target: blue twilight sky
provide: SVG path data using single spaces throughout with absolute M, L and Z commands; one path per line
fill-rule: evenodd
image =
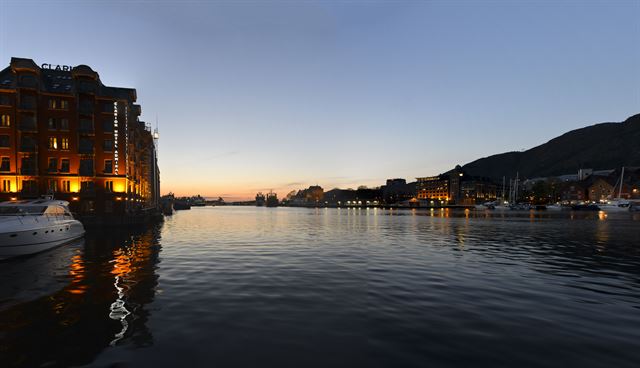
M 640 1 L 119 1 L 0 1 L 0 61 L 6 66 L 12 56 L 29 57 L 40 63 L 90 65 L 107 85 L 136 88 L 146 122 L 159 120 L 162 191 L 242 199 L 272 188 L 283 196 L 288 190 L 318 183 L 326 188 L 381 185 L 386 178 L 428 176 L 493 153 L 533 147 L 569 130 L 604 121 L 620 121 L 640 111 Z

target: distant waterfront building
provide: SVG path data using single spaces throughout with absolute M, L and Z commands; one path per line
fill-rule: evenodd
M 497 186 L 489 180 L 484 178 L 472 177 L 463 171 L 459 165 L 453 169 L 437 176 L 417 178 L 416 189 L 416 198 L 420 201 L 427 201 L 428 205 L 454 204 L 465 205 L 471 205 L 491 201 L 495 201 L 497 197 Z
M 149 127 L 139 119 L 141 108 L 136 102 L 136 89 L 104 86 L 96 72 L 84 64 L 74 67 L 45 64 L 38 66 L 32 59 L 12 58 L 9 66 L 0 72 L 0 200 L 32 198 L 52 193 L 56 198 L 69 200 L 74 211 L 85 213 L 111 213 L 132 212 L 158 207 L 159 175 L 154 138 Z
M 424 177 L 417 177 L 417 198 L 420 200 L 435 200 L 448 202 L 450 197 L 449 184 L 449 179 L 441 174 L 440 176 Z
M 387 179 L 386 184 L 380 188 L 383 203 L 393 204 L 412 199 L 416 197 L 416 182 L 407 183 L 405 179 L 396 178 L 394 179 Z
M 617 196 L 617 193 L 614 193 L 614 184 L 612 184 L 610 179 L 600 177 L 593 180 L 587 189 L 588 196 L 588 200 L 597 202 L 602 201 L 609 199 L 612 199 Z

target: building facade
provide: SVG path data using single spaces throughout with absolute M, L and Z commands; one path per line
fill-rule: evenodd
M 0 200 L 32 198 L 47 194 L 69 201 L 73 210 L 82 213 L 114 213 L 135 212 L 158 207 L 159 177 L 154 137 L 149 126 L 139 120 L 141 108 L 136 102 L 136 89 L 104 86 L 96 72 L 86 65 L 74 67 L 45 64 L 38 66 L 32 59 L 12 58 L 9 66 L 0 72 Z
M 459 165 L 453 169 L 437 176 L 417 178 L 416 189 L 416 197 L 418 200 L 425 201 L 430 205 L 443 205 L 447 204 L 464 205 L 472 205 L 496 200 L 497 196 L 497 185 L 486 178 L 473 177 L 464 172 Z

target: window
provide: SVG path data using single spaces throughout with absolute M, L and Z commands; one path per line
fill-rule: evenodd
M 11 106 L 11 100 L 9 95 L 5 94 L 0 94 L 0 105 L 7 106 Z
M 55 130 L 56 128 L 56 119 L 53 118 L 49 118 L 48 121 L 48 129 L 51 130 Z
M 28 152 L 35 152 L 36 150 L 37 144 L 34 138 L 30 136 L 24 136 L 22 137 L 21 138 L 21 148 L 20 146 L 21 151 Z
M 21 174 L 26 175 L 35 175 L 36 173 L 36 163 L 35 158 L 29 157 L 23 157 L 21 160 Z
M 84 191 L 90 191 L 94 190 L 95 186 L 93 181 L 82 181 L 81 184 L 81 190 Z
M 62 130 L 69 130 L 69 120 L 67 118 L 64 118 L 60 119 L 60 125 L 59 129 Z
M 62 137 L 60 141 L 60 148 L 63 150 L 68 150 L 69 148 L 69 139 L 65 137 Z
M 6 148 L 10 147 L 10 144 L 9 135 L 0 135 L 0 148 Z
M 21 95 L 20 102 L 20 108 L 25 109 L 35 109 L 36 107 L 36 100 L 35 96 L 29 95 Z
M 11 190 L 11 181 L 6 179 L 4 180 L 2 180 L 2 192 L 10 192 Z
M 62 180 L 62 185 L 61 190 L 64 192 L 70 192 L 70 180 Z
M 57 149 L 57 138 L 52 136 L 50 136 L 48 142 L 48 147 L 50 150 L 54 150 Z
M 61 162 L 60 172 L 64 173 L 68 173 L 70 169 L 70 160 L 68 159 L 62 159 Z
M 80 119 L 79 124 L 79 130 L 80 132 L 89 133 L 93 132 L 93 121 L 89 119 Z
M 107 192 L 113 192 L 113 181 L 110 180 L 105 182 L 105 188 Z
M 107 102 L 102 105 L 103 109 L 102 111 L 106 113 L 114 112 L 114 106 L 113 102 Z
M 34 180 L 22 180 L 22 191 L 31 192 L 37 192 L 37 182 Z
M 30 75 L 21 75 L 19 78 L 19 84 L 20 86 L 29 87 L 37 87 L 37 80 L 34 76 Z
M 113 165 L 112 160 L 105 160 L 104 169 L 104 173 L 113 173 Z
M 80 170 L 79 174 L 82 176 L 93 176 L 94 174 L 94 164 L 93 159 L 81 159 L 80 162 Z
M 82 154 L 86 154 L 93 153 L 94 145 L 93 146 L 93 141 L 90 139 L 85 138 L 81 138 L 79 141 L 79 145 L 78 152 Z
M 51 98 L 50 100 L 49 98 L 49 107 L 50 109 L 67 110 L 68 108 L 68 102 L 67 100 Z
M 20 129 L 32 131 L 37 131 L 37 126 L 35 117 L 31 115 L 26 114 L 22 114 L 21 116 Z
M 0 127 L 10 127 L 11 125 L 11 116 L 6 114 L 2 114 L 1 117 Z
M 49 158 L 48 161 L 48 171 L 51 172 L 57 172 L 57 158 Z
M 51 192 L 57 192 L 57 180 L 49 180 L 48 183 L 48 191 Z
M 10 158 L 8 157 L 2 157 L 1 160 L 0 167 L 0 171 L 5 172 L 9 172 L 10 170 Z
M 93 105 L 92 101 L 86 100 L 81 100 L 79 104 L 79 109 L 81 114 L 93 114 Z
M 103 131 L 105 132 L 112 133 L 114 130 L 114 124 L 112 119 L 105 119 L 103 122 Z
M 113 140 L 104 140 L 104 145 L 103 147 L 104 151 L 111 152 L 113 151 Z

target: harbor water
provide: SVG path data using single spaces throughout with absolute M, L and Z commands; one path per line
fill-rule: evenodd
M 101 367 L 482 367 L 637 367 L 640 362 L 640 214 L 589 212 L 509 212 L 489 211 L 206 207 L 177 212 L 155 227 L 124 230 L 89 230 L 84 240 L 35 255 L 0 262 L 0 367 L 40 367 L 84 366 Z

